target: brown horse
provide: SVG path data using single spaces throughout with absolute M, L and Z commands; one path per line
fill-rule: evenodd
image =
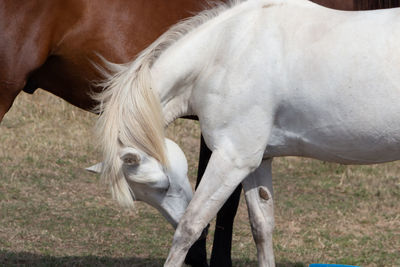
M 22 90 L 32 94 L 37 88 L 41 88 L 62 98 L 74 105 L 89 111 L 95 104 L 89 96 L 89 92 L 97 90 L 89 82 L 100 78 L 91 62 L 99 63 L 96 53 L 103 55 L 106 59 L 118 63 L 130 61 L 140 51 L 154 40 L 171 25 L 180 20 L 203 8 L 206 0 L 153 0 L 149 1 L 141 0 L 51 0 L 29 0 L 25 1 L 1 0 L 0 8 L 0 121 L 11 106 L 15 98 Z M 241 188 L 239 187 L 221 210 L 218 216 L 211 262 L 212 266 L 231 266 L 230 255 L 230 247 L 233 219 L 236 213 Z M 314 2 L 333 8 L 348 10 L 390 7 L 398 6 L 400 1 L 390 0 L 314 0 Z M 206 266 L 205 240 L 203 238 L 188 255 L 187 262 L 195 266 Z M 211 152 L 207 148 L 202 141 L 198 177 L 202 176 Z
M 153 0 L 149 1 L 129 0 L 51 0 L 33 0 L 23 1 L 5 0 L 0 3 L 0 121 L 11 106 L 15 98 L 22 90 L 28 93 L 33 93 L 37 88 L 41 88 L 62 98 L 74 105 L 90 111 L 95 104 L 88 93 L 95 90 L 90 81 L 100 79 L 92 62 L 100 63 L 96 54 L 97 53 L 112 61 L 122 63 L 133 59 L 135 55 L 157 38 L 171 25 L 205 7 L 206 1 L 192 0 Z M 205 238 L 187 259 L 194 266 L 206 266 Z

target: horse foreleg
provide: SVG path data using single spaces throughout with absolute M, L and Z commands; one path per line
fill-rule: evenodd
M 236 214 L 240 198 L 242 186 L 240 184 L 220 210 L 217 215 L 216 226 L 210 264 L 211 267 L 232 267 L 231 254 L 232 235 L 233 225 L 233 221 Z M 207 266 L 206 237 L 209 225 L 204 230 L 202 235 L 191 247 L 185 259 L 185 263 L 195 267 L 196 266 Z M 203 136 L 201 136 L 201 143 L 196 188 L 197 188 L 204 173 L 212 153 L 206 145 Z
M 12 105 L 16 97 L 22 89 L 23 85 L 23 83 L 17 83 L 5 81 L 0 81 L 0 122 L 1 122 L 4 116 L 10 108 Z
M 268 159 L 263 161 L 259 167 L 245 179 L 242 183 L 248 208 L 249 217 L 251 225 L 254 240 L 256 244 L 258 257 L 259 266 L 267 267 L 275 266 L 272 242 L 272 236 L 274 225 L 273 202 L 273 197 L 272 176 L 271 167 L 272 159 Z
M 255 160 L 251 160 L 251 162 L 244 162 L 230 156 L 225 151 L 219 150 L 215 150 L 212 155 L 202 180 L 194 196 L 180 222 L 175 233 L 172 246 L 168 257 L 165 266 L 181 266 L 188 250 L 193 243 L 200 235 L 203 229 L 215 215 L 242 180 L 260 163 Z
M 4 45 L 0 51 L 0 122 L 11 107 L 18 94 L 23 90 L 27 91 L 27 88 L 32 89 L 27 92 L 31 93 L 37 88 L 34 84 L 29 84 L 29 74 L 31 73 L 44 63 L 48 55 L 48 50 L 39 51 L 39 47 L 31 46 L 29 39 L 25 42 L 19 42 L 20 48 L 15 42 L 11 41 L 12 42 L 0 43 L 0 46 Z M 34 41 L 36 45 L 43 45 L 43 47 L 49 47 L 41 42 L 36 42 L 36 39 L 29 35 Z M 44 42 L 45 42 L 47 38 L 38 38 Z M 38 35 L 41 35 L 40 31 L 38 31 Z

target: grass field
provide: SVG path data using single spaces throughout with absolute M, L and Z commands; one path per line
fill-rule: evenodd
M 139 202 L 132 211 L 123 210 L 114 203 L 107 189 L 96 176 L 85 172 L 84 168 L 101 160 L 92 132 L 95 116 L 73 107 L 61 100 L 44 92 L 37 92 L 33 96 L 21 94 L 0 126 L 0 266 L 26 266 L 161 266 L 172 240 L 173 229 L 155 210 Z M 274 236 L 274 249 L 278 266 L 304 266 L 316 262 L 349 264 L 365 266 L 400 266 L 400 163 L 363 166 L 346 166 L 299 158 L 280 158 L 274 160 L 273 169 L 274 176 L 276 228 Z M 257 266 L 255 248 L 252 239 L 243 197 L 234 228 L 233 257 L 235 266 Z M 190 178 L 194 183 L 198 150 L 199 129 L 197 123 L 179 120 L 168 129 L 168 135 L 182 146 L 190 163 Z M 213 238 L 209 235 L 210 244 Z

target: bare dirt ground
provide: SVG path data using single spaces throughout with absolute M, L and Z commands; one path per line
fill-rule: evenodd
M 101 160 L 92 130 L 96 116 L 80 110 L 47 93 L 39 92 L 32 96 L 22 93 L 0 126 L 0 266 L 160 266 L 165 258 L 172 239 L 173 229 L 154 209 L 139 202 L 134 210 L 128 211 L 117 206 L 99 177 L 85 172 L 84 168 Z M 358 166 L 346 166 L 299 158 L 280 158 L 274 160 L 273 170 L 274 176 L 276 230 L 274 236 L 274 248 L 278 266 L 304 266 L 316 262 L 349 264 L 367 266 L 400 266 L 400 166 L 398 162 L 380 165 Z M 242 198 L 235 225 L 232 255 L 236 266 L 257 266 L 255 248 L 252 240 L 245 204 Z M 168 128 L 168 136 L 180 143 L 190 163 L 190 180 L 194 183 L 198 156 L 199 138 L 198 123 L 180 120 Z M 212 244 L 212 231 L 208 238 Z

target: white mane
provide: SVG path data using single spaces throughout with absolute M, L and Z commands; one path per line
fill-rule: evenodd
M 133 62 L 121 65 L 111 63 L 104 60 L 105 69 L 100 69 L 106 80 L 99 85 L 106 89 L 93 97 L 100 103 L 96 109 L 100 114 L 96 127 L 102 147 L 104 160 L 103 176 L 110 184 L 113 196 L 120 204 L 130 207 L 133 203 L 132 193 L 122 173 L 121 168 L 122 163 L 119 157 L 119 152 L 122 147 L 133 147 L 141 150 L 158 160 L 163 165 L 168 166 L 168 160 L 166 156 L 164 140 L 164 119 L 159 98 L 152 88 L 152 79 L 150 73 L 151 66 L 163 51 L 189 32 L 204 23 L 217 16 L 234 5 L 245 0 L 232 0 L 228 4 L 220 3 L 210 10 L 206 10 L 191 18 L 184 20 L 172 27 L 145 50 L 141 52 Z

